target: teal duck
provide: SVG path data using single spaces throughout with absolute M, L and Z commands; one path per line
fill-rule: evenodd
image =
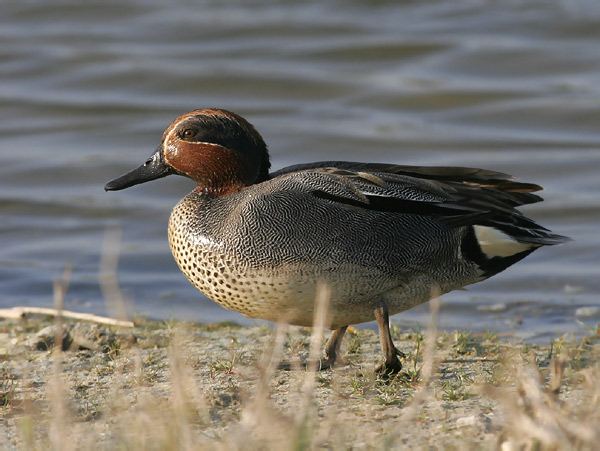
M 235 113 L 220 109 L 199 109 L 176 118 L 167 128 L 157 149 L 143 165 L 107 183 L 105 190 L 119 190 L 173 174 L 189 177 L 198 185 L 174 207 L 169 221 L 168 234 L 172 253 L 182 272 L 197 289 L 222 306 L 250 317 L 312 327 L 317 286 L 324 282 L 330 290 L 327 326 L 334 331 L 327 343 L 322 368 L 332 367 L 339 357 L 340 345 L 348 325 L 377 320 L 384 359 L 381 369 L 392 372 L 401 370 L 400 353 L 393 344 L 389 328 L 389 317 L 430 300 L 434 296 L 492 277 L 542 246 L 563 243 L 569 238 L 555 234 L 518 212 L 517 207 L 540 201 L 537 184 L 523 183 L 506 174 L 482 169 L 459 167 L 418 167 L 388 164 L 329 161 L 294 165 L 270 173 L 269 155 L 263 139 L 250 123 Z

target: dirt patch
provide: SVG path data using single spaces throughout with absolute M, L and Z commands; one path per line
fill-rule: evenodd
M 137 321 L 134 329 L 68 322 L 58 328 L 51 319 L 37 318 L 26 320 L 0 320 L 0 449 L 46 448 L 51 445 L 59 449 L 216 449 L 315 448 L 338 449 L 424 448 L 439 449 L 491 448 L 508 445 L 529 448 L 575 447 L 592 450 L 600 438 L 597 425 L 600 420 L 600 345 L 595 332 L 581 341 L 555 340 L 551 346 L 532 346 L 500 339 L 495 334 L 475 335 L 464 332 L 434 335 L 415 331 L 392 330 L 397 347 L 406 354 L 401 375 L 384 378 L 373 372 L 380 359 L 378 337 L 373 331 L 351 329 L 343 344 L 347 365 L 326 371 L 281 371 L 275 367 L 280 360 L 303 360 L 309 352 L 311 330 L 303 328 L 272 329 L 264 326 L 242 327 L 229 323 L 206 325 Z

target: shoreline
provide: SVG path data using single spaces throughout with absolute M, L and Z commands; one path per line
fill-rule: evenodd
M 183 449 L 339 448 L 368 449 L 413 447 L 424 448 L 486 448 L 512 446 L 592 448 L 600 438 L 600 341 L 597 333 L 574 342 L 560 337 L 549 347 L 510 341 L 493 333 L 475 335 L 459 331 L 450 334 L 392 329 L 396 346 L 406 354 L 401 375 L 384 379 L 373 372 L 381 358 L 377 334 L 369 329 L 350 329 L 341 349 L 348 365 L 318 372 L 276 370 L 278 361 L 306 359 L 309 354 L 312 328 L 289 327 L 284 331 L 264 326 L 240 326 L 233 323 L 199 324 L 137 320 L 134 329 L 65 320 L 62 330 L 56 328 L 54 318 L 0 319 L 0 433 L 0 449 L 44 448 L 50 445 L 60 449 L 152 448 Z M 53 347 L 57 329 L 61 330 L 62 348 Z

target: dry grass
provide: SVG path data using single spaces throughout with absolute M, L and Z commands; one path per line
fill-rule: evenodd
M 499 401 L 504 411 L 506 422 L 498 440 L 503 449 L 517 450 L 524 449 L 597 449 L 600 438 L 600 369 L 598 362 L 589 362 L 591 366 L 571 373 L 569 377 L 570 381 L 565 382 L 565 367 L 572 371 L 576 365 L 566 351 L 565 354 L 556 356 L 550 361 L 551 375 L 544 374 L 535 359 L 513 354 L 503 363 L 514 370 L 514 377 L 510 384 L 505 384 L 499 388 L 486 387 L 485 392 Z M 568 350 L 580 352 L 579 346 Z M 565 397 L 563 391 L 571 392 L 571 396 Z
M 550 348 L 528 346 L 495 341 L 465 333 L 444 334 L 412 332 L 394 337 L 403 351 L 407 353 L 406 372 L 394 378 L 382 379 L 372 371 L 379 359 L 376 333 L 369 331 L 350 331 L 351 339 L 361 344 L 346 367 L 324 372 L 285 372 L 276 369 L 278 361 L 289 356 L 286 342 L 291 338 L 302 343 L 297 352 L 311 361 L 321 349 L 322 336 L 282 326 L 265 334 L 264 328 L 201 327 L 179 323 L 155 330 L 153 326 L 137 330 L 138 344 L 101 353 L 78 351 L 24 351 L 3 361 L 3 417 L 14 433 L 7 444 L 24 449 L 259 449 L 374 449 L 410 446 L 469 447 L 500 447 L 504 449 L 594 449 L 600 437 L 598 342 L 561 342 L 559 354 L 550 356 Z M 152 339 L 153 334 L 165 338 L 162 342 Z M 78 373 L 78 368 L 85 368 L 85 374 Z M 263 348 L 259 356 L 252 353 Z M 465 350 L 465 339 L 471 343 Z

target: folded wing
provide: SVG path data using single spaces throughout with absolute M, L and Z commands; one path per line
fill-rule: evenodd
M 518 242 L 536 245 L 550 245 L 565 242 L 568 238 L 552 233 L 547 229 L 522 215 L 516 207 L 541 201 L 541 197 L 533 193 L 542 189 L 539 185 L 520 182 L 508 174 L 475 168 L 453 167 L 421 167 L 368 163 L 326 161 L 316 163 L 296 165 L 284 168 L 271 174 L 271 178 L 290 176 L 305 178 L 313 196 L 352 207 L 369 209 L 374 211 L 395 212 L 433 217 L 450 227 L 473 226 L 477 225 L 499 230 Z

